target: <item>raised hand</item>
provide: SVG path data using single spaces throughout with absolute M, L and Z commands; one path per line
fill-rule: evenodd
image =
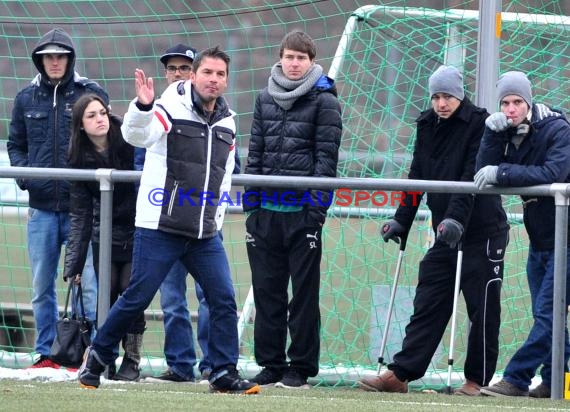
M 135 71 L 135 87 L 137 98 L 139 103 L 145 105 L 152 104 L 154 100 L 155 93 L 154 92 L 153 79 L 150 77 L 147 78 L 143 70 L 136 68 Z

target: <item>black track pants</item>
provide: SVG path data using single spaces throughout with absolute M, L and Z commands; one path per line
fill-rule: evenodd
M 508 240 L 507 232 L 484 241 L 464 244 L 460 289 L 464 297 L 471 326 L 469 334 L 467 353 L 464 369 L 466 378 L 481 385 L 487 385 L 495 372 L 498 355 L 498 341 L 501 309 L 500 292 L 502 282 L 505 251 Z M 448 325 L 452 315 L 457 255 L 457 250 L 438 242 L 427 253 L 420 264 L 418 282 L 414 302 L 414 311 L 407 328 L 401 351 L 394 356 L 393 361 L 388 367 L 402 380 L 412 381 L 423 377 Z
M 322 252 L 321 228 L 308 225 L 306 211 L 285 213 L 261 209 L 248 217 L 246 224 L 247 233 L 246 238 L 248 256 L 252 274 L 252 282 L 256 311 L 254 327 L 254 351 L 257 363 L 263 367 L 285 368 L 290 366 L 308 377 L 317 375 L 319 367 L 320 331 L 319 293 L 320 281 L 320 264 Z M 290 345 L 286 353 L 287 330 L 291 338 Z M 291 280 L 292 294 L 290 301 L 288 294 L 289 279 Z

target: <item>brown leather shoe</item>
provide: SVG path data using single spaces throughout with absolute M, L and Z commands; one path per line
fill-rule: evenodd
M 401 382 L 396 376 L 393 371 L 388 370 L 378 376 L 369 377 L 361 379 L 358 383 L 359 387 L 365 391 L 382 392 L 404 393 L 408 393 L 408 385 L 407 381 Z
M 459 388 L 455 389 L 454 393 L 455 395 L 470 396 L 480 396 L 480 390 L 481 386 L 474 382 L 469 380 L 465 380 L 467 381 Z

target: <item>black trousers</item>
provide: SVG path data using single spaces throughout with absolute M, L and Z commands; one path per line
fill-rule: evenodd
M 471 326 L 468 339 L 467 352 L 464 369 L 466 379 L 473 381 L 482 386 L 487 385 L 495 372 L 498 355 L 498 341 L 501 309 L 500 294 L 503 274 L 505 250 L 508 242 L 508 232 L 492 238 L 474 243 L 464 243 L 460 290 L 464 297 Z M 418 281 L 414 302 L 414 310 L 406 329 L 401 351 L 394 355 L 393 361 L 388 367 L 401 380 L 412 381 L 423 377 L 452 316 L 457 256 L 457 249 L 452 249 L 447 245 L 438 241 L 427 253 L 420 264 Z
M 132 245 L 128 249 L 117 245 L 113 245 L 111 253 L 110 306 L 114 304 L 118 298 L 126 289 L 130 280 L 132 265 Z M 140 314 L 129 328 L 126 333 L 143 334 L 146 328 L 146 324 L 144 312 Z M 98 281 L 99 279 L 99 256 L 100 244 L 96 242 L 91 242 L 92 246 L 94 261 L 94 268 L 96 275 Z
M 322 252 L 321 229 L 307 224 L 306 212 L 274 212 L 263 208 L 248 217 L 246 224 L 246 237 L 247 251 L 252 274 L 252 283 L 256 312 L 254 326 L 254 352 L 258 366 L 282 369 L 290 367 L 307 377 L 317 376 L 319 369 L 320 329 L 319 292 L 320 284 L 320 264 Z M 290 301 L 288 294 L 289 281 L 291 281 L 292 295 Z M 290 335 L 290 344 L 286 353 L 287 331 Z

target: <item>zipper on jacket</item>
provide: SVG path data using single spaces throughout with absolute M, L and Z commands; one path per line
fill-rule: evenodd
M 177 180 L 174 181 L 173 189 L 171 195 L 167 212 L 167 215 L 170 216 L 172 215 L 172 211 L 174 204 L 176 196 L 177 191 L 178 193 L 178 188 L 179 184 Z
M 287 122 L 288 113 L 289 112 L 282 109 L 279 109 L 284 112 L 283 119 L 283 121 L 281 125 L 281 130 L 279 146 L 279 162 L 277 171 L 279 175 L 281 173 L 283 161 L 282 154 L 283 156 L 283 147 L 285 131 Z
M 208 133 L 207 142 L 207 151 L 206 172 L 204 184 L 203 188 L 203 192 L 206 193 L 209 188 L 210 175 L 211 165 L 212 152 L 213 138 L 212 127 L 206 124 Z M 199 231 L 198 235 L 198 239 L 202 239 L 204 226 L 205 205 L 203 201 L 200 207 Z
M 59 164 L 58 154 L 59 152 L 59 147 L 58 140 L 59 142 L 58 129 L 58 116 L 57 93 L 59 82 L 54 89 L 53 103 L 54 115 L 54 125 L 53 136 L 54 140 L 53 151 L 54 167 L 57 168 Z M 56 205 L 55 210 L 60 212 L 60 187 L 59 180 L 54 180 L 55 188 L 55 195 Z

